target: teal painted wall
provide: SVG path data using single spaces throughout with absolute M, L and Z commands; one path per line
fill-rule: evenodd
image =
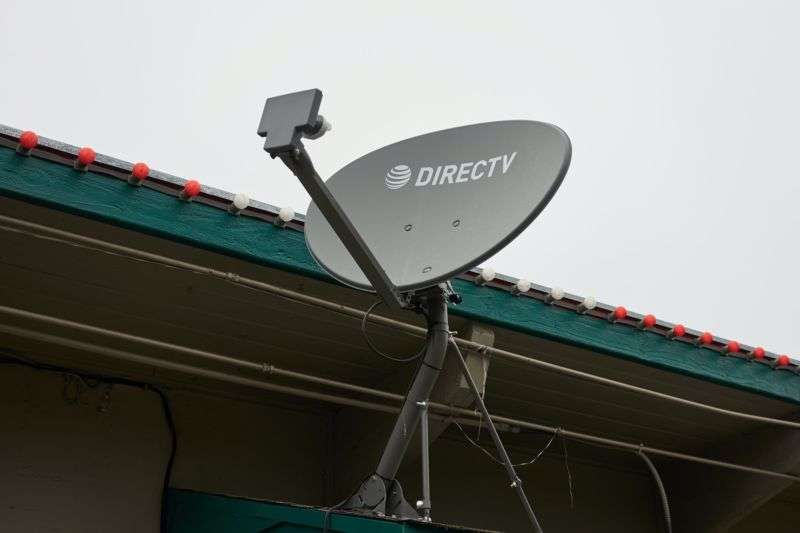
M 182 490 L 170 489 L 168 497 L 168 533 L 307 533 L 313 531 L 321 531 L 325 513 L 317 509 L 289 505 L 285 505 Z M 331 513 L 328 524 L 328 532 L 368 533 L 429 533 L 446 529 L 430 525 L 397 522 L 344 515 Z
M 223 210 L 197 203 L 188 203 L 145 187 L 133 187 L 122 181 L 91 172 L 79 172 L 67 166 L 33 157 L 21 157 L 10 148 L 0 147 L 0 194 L 24 200 L 268 266 L 336 283 L 318 267 L 307 251 L 302 233 L 278 228 L 253 218 L 232 216 Z M 457 279 L 454 284 L 464 297 L 464 303 L 450 310 L 454 314 L 606 354 L 793 402 L 800 403 L 800 381 L 796 375 L 738 359 L 721 357 L 714 351 L 696 348 L 685 343 L 669 341 L 660 335 L 610 323 L 547 305 L 529 298 L 517 298 L 504 291 L 482 287 Z

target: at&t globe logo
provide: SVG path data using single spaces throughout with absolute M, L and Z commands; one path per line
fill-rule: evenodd
M 395 166 L 388 171 L 385 178 L 385 184 L 388 189 L 393 190 L 401 188 L 407 184 L 411 178 L 412 173 L 410 167 L 407 165 L 401 164 Z

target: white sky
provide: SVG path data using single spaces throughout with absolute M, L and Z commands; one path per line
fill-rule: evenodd
M 40 2 L 3 0 L 0 10 L 0 122 L 128 160 L 148 162 L 151 167 L 303 212 L 309 200 L 301 186 L 279 163 L 268 160 L 255 133 L 265 96 L 315 87 L 325 91 L 322 112 L 334 122 L 334 132 L 308 146 L 323 177 L 374 148 L 428 131 L 483 121 L 517 118 L 547 121 L 561 126 L 573 140 L 572 166 L 558 194 L 537 221 L 511 245 L 487 263 L 502 272 L 598 299 L 796 357 L 800 354 L 800 283 L 797 275 L 800 184 L 796 162 L 800 100 L 798 4 L 791 2 L 547 2 L 417 3 L 277 2 Z

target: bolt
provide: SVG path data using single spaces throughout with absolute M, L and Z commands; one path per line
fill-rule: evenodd
M 453 219 L 452 226 L 454 227 L 458 227 L 460 224 L 460 219 L 455 219 L 454 221 Z

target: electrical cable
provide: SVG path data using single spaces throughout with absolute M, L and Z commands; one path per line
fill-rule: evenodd
M 326 533 L 329 531 L 330 521 L 330 515 L 335 511 L 340 509 L 343 505 L 347 503 L 352 496 L 352 494 L 334 505 L 329 507 L 324 510 L 323 521 L 322 533 Z
M 449 420 L 457 427 L 468 442 L 473 446 L 477 448 L 481 451 L 494 462 L 500 465 L 504 465 L 504 463 L 488 450 L 470 437 L 459 423 L 454 418 Z M 524 467 L 532 464 L 536 462 L 550 446 L 556 438 L 557 433 L 554 433 L 549 440 L 531 460 L 518 463 L 511 463 L 515 467 Z
M 563 430 L 559 427 L 557 430 L 556 434 L 560 435 L 564 454 L 564 462 L 567 475 L 569 489 L 570 499 L 570 508 L 574 510 L 574 500 L 573 479 L 569 465 L 569 459 L 567 449 L 566 439 L 563 434 Z
M 7 325 L 0 323 L 0 332 L 19 336 L 148 366 L 247 387 L 341 405 L 388 413 L 397 413 L 400 408 L 373 401 L 364 401 L 295 387 L 280 385 L 237 375 L 146 356 L 131 352 L 66 338 L 59 336 Z M 498 415 L 490 415 L 493 422 L 550 434 L 560 431 L 563 436 L 589 445 L 619 450 L 637 451 L 642 446 L 627 442 L 535 423 Z M 655 455 L 797 482 L 800 482 L 799 476 L 662 449 L 645 446 L 642 450 Z M 477 424 L 478 414 L 471 410 L 429 401 L 429 406 L 443 419 L 451 419 L 456 415 L 462 416 L 458 420 L 462 423 Z M 365 393 L 394 401 L 403 401 L 402 395 L 355 385 L 349 383 L 326 379 L 324 384 L 351 392 Z M 293 371 L 293 378 L 316 383 L 322 378 Z
M 637 453 L 643 460 L 646 464 L 651 473 L 654 480 L 657 486 L 663 510 L 666 533 L 672 533 L 672 525 L 671 514 L 668 499 L 664 485 L 660 476 L 655 466 L 649 457 L 640 449 Z
M 267 293 L 292 302 L 322 308 L 342 315 L 363 319 L 366 313 L 357 309 L 323 299 L 237 275 L 147 252 L 9 217 L 0 214 L 0 219 L 29 229 L 25 230 L 0 225 L 1 229 L 129 259 L 214 277 L 238 286 Z M 800 424 L 796 422 L 733 411 L 685 399 L 538 360 L 525 356 L 472 342 L 465 339 L 454 339 L 455 343 L 469 349 L 484 350 L 487 354 L 556 372 L 576 378 L 609 386 L 716 413 L 751 421 L 798 429 Z M 636 446 L 630 443 L 571 431 L 563 431 L 563 436 L 595 446 L 642 451 L 667 457 L 783 479 L 796 482 L 800 479 L 793 475 L 685 454 L 657 448 Z M 396 412 L 395 408 L 307 391 L 271 385 L 271 390 L 387 412 Z M 426 334 L 424 329 L 407 323 L 383 317 L 371 315 L 367 318 L 372 322 L 396 328 L 400 332 L 420 336 Z M 247 386 L 266 387 L 266 383 L 215 372 L 203 371 L 195 367 L 191 370 L 212 379 L 235 382 Z M 553 433 L 559 429 L 505 417 L 493 416 L 496 421 L 544 432 Z M 431 404 L 432 407 L 447 411 L 446 406 Z M 473 416 L 470 412 L 461 414 Z
M 29 320 L 37 321 L 46 324 L 99 335 L 122 341 L 139 343 L 150 347 L 172 351 L 193 357 L 216 363 L 224 363 L 232 366 L 265 374 L 312 382 L 325 386 L 341 388 L 341 382 L 317 376 L 297 372 L 281 368 L 266 362 L 257 362 L 240 359 L 221 354 L 184 346 L 87 324 L 15 308 L 0 305 L 0 314 L 4 313 Z M 388 393 L 382 393 L 371 388 L 351 384 L 347 387 L 353 391 L 393 400 L 401 396 Z
M 62 230 L 0 214 L 0 221 L 21 226 L 26 230 L 2 225 L 0 229 L 117 256 L 218 278 L 242 287 L 267 293 L 292 302 L 318 307 L 346 316 L 362 319 L 366 313 L 355 308 L 235 274 L 195 264 Z M 702 410 L 755 422 L 800 429 L 800 423 L 730 410 L 678 397 L 562 366 L 504 350 L 479 344 L 459 337 L 456 342 L 464 348 L 475 350 L 483 350 L 489 355 L 566 375 L 578 379 L 604 385 Z M 386 326 L 394 327 L 400 332 L 421 336 L 427 334 L 424 328 L 386 317 L 371 315 L 370 321 Z
M 166 467 L 163 481 L 161 503 L 161 532 L 166 533 L 168 525 L 167 504 L 167 495 L 170 487 L 171 477 L 178 446 L 176 429 L 173 414 L 169 400 L 165 392 L 158 388 L 151 388 L 160 397 L 166 423 L 170 433 L 171 441 L 171 448 L 170 453 Z
M 129 379 L 77 371 L 66 367 L 38 362 L 22 356 L 6 352 L 1 352 L 4 358 L 0 358 L 0 364 L 8 364 L 28 367 L 36 370 L 57 373 L 67 376 L 77 377 L 85 383 L 88 380 L 129 386 L 139 388 L 145 391 L 153 392 L 159 397 L 171 443 L 169 456 L 163 476 L 160 506 L 160 533 L 167 533 L 167 497 L 171 479 L 173 465 L 177 451 L 177 434 L 171 406 L 167 395 L 163 390 L 148 383 Z M 86 385 L 93 389 L 96 385 L 92 386 Z
M 130 354 L 130 359 L 140 363 L 182 371 L 194 370 L 198 375 L 235 383 L 309 398 L 378 411 L 396 413 L 399 409 L 370 402 L 365 402 L 299 389 L 294 389 L 198 368 L 132 354 L 118 350 L 106 349 L 101 350 L 93 345 L 70 340 L 66 345 L 118 357 Z M 721 461 L 713 460 L 656 448 L 651 448 L 596 436 L 541 425 L 494 415 L 490 418 L 509 425 L 532 429 L 536 431 L 557 434 L 595 446 L 618 450 L 625 449 L 656 454 L 683 460 L 778 478 L 796 482 L 800 480 L 797 476 Z M 438 415 L 443 419 L 465 423 L 477 423 L 471 419 L 454 419 L 452 413 L 459 413 L 464 415 L 475 416 L 474 412 L 468 410 L 431 402 L 430 407 L 449 413 L 449 416 Z M 60 367 L 53 367 L 71 375 L 78 374 L 87 379 L 102 379 L 94 375 Z M 46 334 L 36 334 L 37 338 L 51 342 L 59 342 L 60 337 Z M 26 330 L 1 326 L 3 330 L 16 334 L 22 333 Z M 129 382 L 141 387 L 140 382 L 119 379 L 120 382 Z M 24 362 L 31 363 L 20 356 L 14 356 Z M 156 388 L 151 385 L 145 384 L 148 388 Z M 400 395 L 393 395 L 400 399 Z
M 415 355 L 404 358 L 390 355 L 383 352 L 372 342 L 368 335 L 366 327 L 368 319 L 375 308 L 384 301 L 381 299 L 372 304 L 363 315 L 361 322 L 361 331 L 364 339 L 371 351 L 383 358 L 400 363 L 407 363 L 419 359 L 424 354 L 427 347 L 427 342 L 423 344 L 420 350 Z
M 358 488 L 352 492 L 344 499 L 337 503 L 332 506 L 325 508 L 323 518 L 323 524 L 322 533 L 327 533 L 329 529 L 330 523 L 330 515 L 335 511 L 341 509 L 351 498 L 357 494 L 360 487 L 371 477 L 371 475 L 363 478 L 361 482 L 357 486 Z

